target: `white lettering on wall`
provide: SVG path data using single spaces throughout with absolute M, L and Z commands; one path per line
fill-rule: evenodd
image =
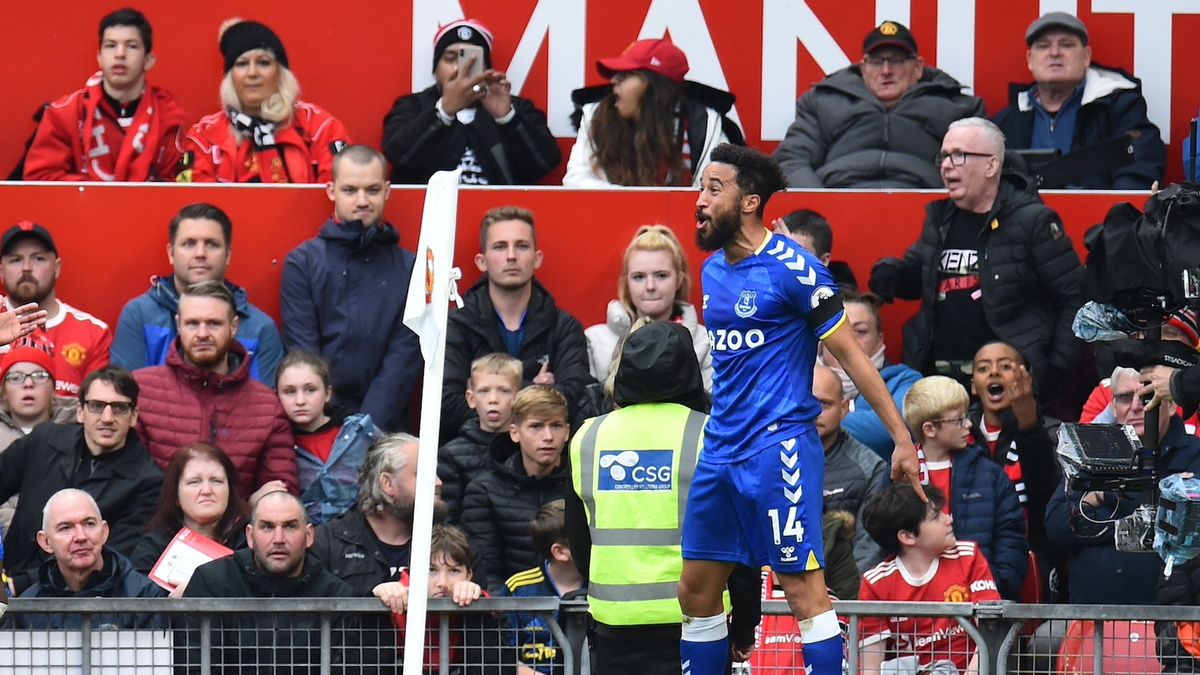
M 795 103 L 797 96 L 797 61 L 795 45 L 798 40 L 813 58 L 823 73 L 830 73 L 850 65 L 850 60 L 823 24 L 804 0 L 763 0 L 761 139 L 769 141 L 782 140 L 788 127 L 794 119 Z
M 1172 38 L 1173 16 L 1177 14 L 1200 14 L 1200 0 L 1093 0 L 1092 13 L 1127 13 L 1133 15 L 1134 70 L 1142 81 L 1144 96 L 1147 102 L 1149 117 L 1160 128 L 1164 142 L 1170 142 L 1172 93 L 1171 88 Z
M 414 0 L 413 4 L 411 48 L 412 52 L 411 67 L 412 92 L 422 91 L 434 83 L 432 72 L 433 39 L 441 26 L 466 17 L 459 0 Z
M 875 5 L 875 25 L 877 26 L 885 21 L 892 21 L 900 23 L 911 28 L 911 0 L 876 0 Z
M 639 39 L 657 39 L 669 34 L 672 41 L 686 54 L 690 68 L 687 79 L 726 91 L 730 88 L 715 48 L 711 34 L 698 0 L 652 0 L 639 34 Z M 730 117 L 740 125 L 735 106 Z
M 969 89 L 973 88 L 975 72 L 975 3 L 958 0 L 938 0 L 937 37 L 937 67 L 946 72 Z M 1014 53 L 1024 55 L 1020 50 Z
M 586 32 L 586 0 L 539 0 L 522 35 L 506 73 L 515 95 L 520 92 L 544 40 L 548 43 L 548 77 L 547 116 L 549 129 L 556 137 L 574 137 L 576 133 L 569 119 L 573 109 L 570 95 L 573 90 L 584 86 L 586 69 L 585 58 Z

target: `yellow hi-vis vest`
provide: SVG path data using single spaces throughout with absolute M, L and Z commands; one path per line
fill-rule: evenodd
M 592 541 L 588 594 L 589 610 L 597 622 L 613 626 L 681 624 L 682 616 L 676 592 L 682 570 L 681 531 L 688 490 L 702 445 L 706 415 L 674 403 L 636 404 L 584 422 L 570 445 L 572 482 L 585 507 Z

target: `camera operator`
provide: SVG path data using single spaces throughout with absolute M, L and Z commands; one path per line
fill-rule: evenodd
M 1055 492 L 1047 509 L 1046 528 L 1050 541 L 1062 547 L 1068 557 L 1069 601 L 1074 604 L 1154 604 L 1157 579 L 1161 576 L 1163 561 L 1156 555 L 1128 553 L 1116 550 L 1114 543 L 1114 520 L 1130 515 L 1146 496 L 1140 493 L 1086 492 L 1070 491 L 1064 483 L 1064 488 Z M 1159 418 L 1159 452 L 1155 474 L 1157 478 L 1185 471 L 1200 472 L 1200 440 L 1186 433 L 1182 420 L 1175 413 L 1175 403 L 1168 401 L 1163 405 Z M 1132 425 L 1138 437 L 1144 440 L 1146 403 L 1140 395 L 1139 372 L 1128 368 L 1117 368 L 1109 381 L 1113 394 L 1113 410 L 1116 423 Z

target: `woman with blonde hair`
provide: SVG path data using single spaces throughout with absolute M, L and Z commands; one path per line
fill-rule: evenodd
M 695 351 L 700 364 L 706 391 L 711 392 L 712 366 L 708 337 L 704 326 L 699 324 L 695 307 L 687 301 L 691 290 L 691 276 L 683 248 L 673 231 L 664 225 L 649 225 L 640 227 L 624 253 L 622 273 L 618 281 L 618 298 L 609 302 L 606 322 L 586 328 L 592 376 L 602 382 L 606 380 L 620 339 L 628 333 L 633 322 L 644 317 L 654 320 L 673 321 L 684 326 L 692 336 Z
M 352 142 L 343 124 L 319 106 L 299 100 L 300 84 L 290 69 L 288 57 L 280 38 L 267 26 L 257 22 L 231 18 L 219 30 L 219 44 L 223 57 L 225 75 L 219 90 L 224 111 L 206 116 L 190 129 L 183 142 L 184 162 L 178 180 L 183 182 L 325 183 L 331 180 L 333 155 Z

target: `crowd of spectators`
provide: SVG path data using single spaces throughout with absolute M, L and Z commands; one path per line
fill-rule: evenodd
M 167 225 L 170 273 L 125 306 L 116 329 L 55 295 L 61 263 L 52 233 L 30 220 L 15 224 L 0 237 L 0 267 L 9 309 L 36 304 L 39 324 L 9 336 L 0 365 L 0 515 L 9 592 L 32 597 L 166 595 L 146 577 L 182 528 L 233 550 L 173 587 L 174 597 L 377 597 L 405 625 L 418 455 L 408 408 L 423 366 L 417 337 L 403 324 L 404 294 L 417 261 L 384 217 L 390 182 L 423 183 L 435 170 L 460 169 L 463 184 L 529 184 L 551 173 L 562 159 L 541 111 L 517 95 L 491 61 L 492 34 L 475 20 L 451 22 L 434 37 L 434 86 L 398 99 L 385 121 L 383 152 L 354 143 L 331 113 L 302 100 L 281 39 L 265 24 L 239 20 L 221 29 L 223 110 L 184 130 L 178 105 L 144 78 L 154 59 L 150 25 L 138 11 L 121 9 L 100 23 L 100 71 L 87 87 L 47 106 L 24 164 L 27 179 L 325 183 L 334 214 L 285 259 L 281 295 L 282 329 L 227 278 L 233 223 L 219 207 L 201 202 L 184 206 Z M 820 214 L 802 210 L 776 221 L 772 236 L 789 236 L 835 272 L 854 339 L 882 376 L 920 448 L 930 505 L 888 479 L 890 436 L 833 355 L 823 350 L 812 381 L 824 454 L 828 581 L 835 596 L 885 600 L 936 599 L 945 583 L 966 583 L 979 599 L 1153 604 L 1162 564 L 1155 557 L 1125 558 L 1094 523 L 1133 511 L 1139 500 L 1111 493 L 1071 493 L 1052 458 L 1058 421 L 1093 417 L 1145 430 L 1138 372 L 1120 368 L 1097 386 L 1070 325 L 1081 302 L 1083 267 L 1058 215 L 1043 203 L 1017 151 L 1051 149 L 1063 154 L 1132 133 L 1135 162 L 1079 178 L 1076 187 L 1146 189 L 1162 178 L 1166 153 L 1133 77 L 1091 63 L 1088 29 L 1074 16 L 1053 12 L 1032 23 L 1025 38 L 1034 84 L 1015 90 L 1014 103 L 989 122 L 981 102 L 945 73 L 926 66 L 907 27 L 887 20 L 866 35 L 861 62 L 832 74 L 803 96 L 776 158 L 792 187 L 943 187 L 910 249 L 869 269 L 869 293 L 859 292 L 854 270 L 832 259 L 832 229 Z M 482 218 L 475 264 L 483 276 L 448 320 L 437 475 L 440 488 L 429 593 L 465 605 L 485 595 L 568 596 L 587 587 L 586 552 L 570 548 L 560 500 L 572 493 L 565 449 L 584 421 L 614 409 L 612 389 L 625 340 L 634 325 L 668 321 L 687 329 L 706 395 L 712 394 L 711 335 L 691 297 L 691 269 L 676 234 L 661 224 L 638 228 L 625 251 L 605 323 L 584 328 L 535 276 L 543 260 L 533 211 L 497 205 Z M 612 85 L 576 92 L 579 132 L 563 183 L 569 186 L 694 185 L 717 144 L 744 142 L 728 113 L 733 96 L 686 81 L 687 57 L 666 39 L 640 41 L 596 66 Z M 309 660 L 316 626 L 296 617 L 281 624 L 231 618 L 226 630 L 244 637 L 213 648 L 232 665 L 247 651 Z M 561 663 L 543 616 L 511 614 L 505 643 L 454 646 L 537 673 Z M 1200 469 L 1200 438 L 1173 405 L 1162 404 L 1162 472 Z M 879 306 L 896 298 L 921 301 L 903 336 L 904 363 L 887 364 Z M 877 664 L 897 627 L 884 622 L 863 626 L 865 661 Z M 1200 348 L 1194 312 L 1174 316 L 1165 336 Z M 295 643 L 269 646 L 249 638 L 265 627 L 291 629 Z M 141 627 L 139 616 L 104 616 L 101 625 Z M 38 616 L 36 626 L 71 627 L 69 617 Z
M 125 8 L 102 18 L 99 31 L 98 70 L 81 89 L 46 104 L 17 175 L 28 180 L 160 181 L 246 183 L 327 183 L 332 177 L 332 158 L 353 142 L 348 130 L 329 110 L 299 98 L 301 87 L 281 36 L 262 22 L 231 18 L 220 27 L 217 39 L 225 73 L 218 87 L 222 109 L 187 127 L 185 113 L 166 90 L 147 81 L 155 60 L 151 24 L 140 11 Z M 951 121 L 985 115 L 984 102 L 946 72 L 927 65 L 909 28 L 896 21 L 883 21 L 864 37 L 860 60 L 820 80 L 797 101 L 794 120 L 775 154 L 792 188 L 939 188 L 938 167 L 930 163 Z M 477 20 L 461 19 L 442 26 L 432 38 L 432 86 L 398 97 L 384 118 L 381 149 L 389 164 L 392 183 L 424 184 L 435 171 L 460 169 L 460 183 L 476 185 L 525 185 L 543 182 L 564 160 L 542 109 L 512 92 L 512 84 L 493 61 L 494 35 Z M 1011 150 L 1026 151 L 1038 166 L 1054 157 L 1055 179 L 1070 188 L 1142 190 L 1163 178 L 1167 149 L 1148 115 L 1139 80 L 1123 71 L 1092 63 L 1089 29 L 1074 15 L 1053 11 L 1033 21 L 1026 32 L 1026 56 L 1033 83 L 1012 85 L 1012 102 L 994 116 Z M 577 137 L 565 162 L 562 185 L 578 188 L 625 186 L 696 186 L 713 148 L 722 143 L 746 144 L 743 132 L 730 115 L 736 95 L 688 79 L 688 56 L 668 38 L 636 40 L 619 55 L 597 60 L 596 72 L 611 83 L 572 91 Z

